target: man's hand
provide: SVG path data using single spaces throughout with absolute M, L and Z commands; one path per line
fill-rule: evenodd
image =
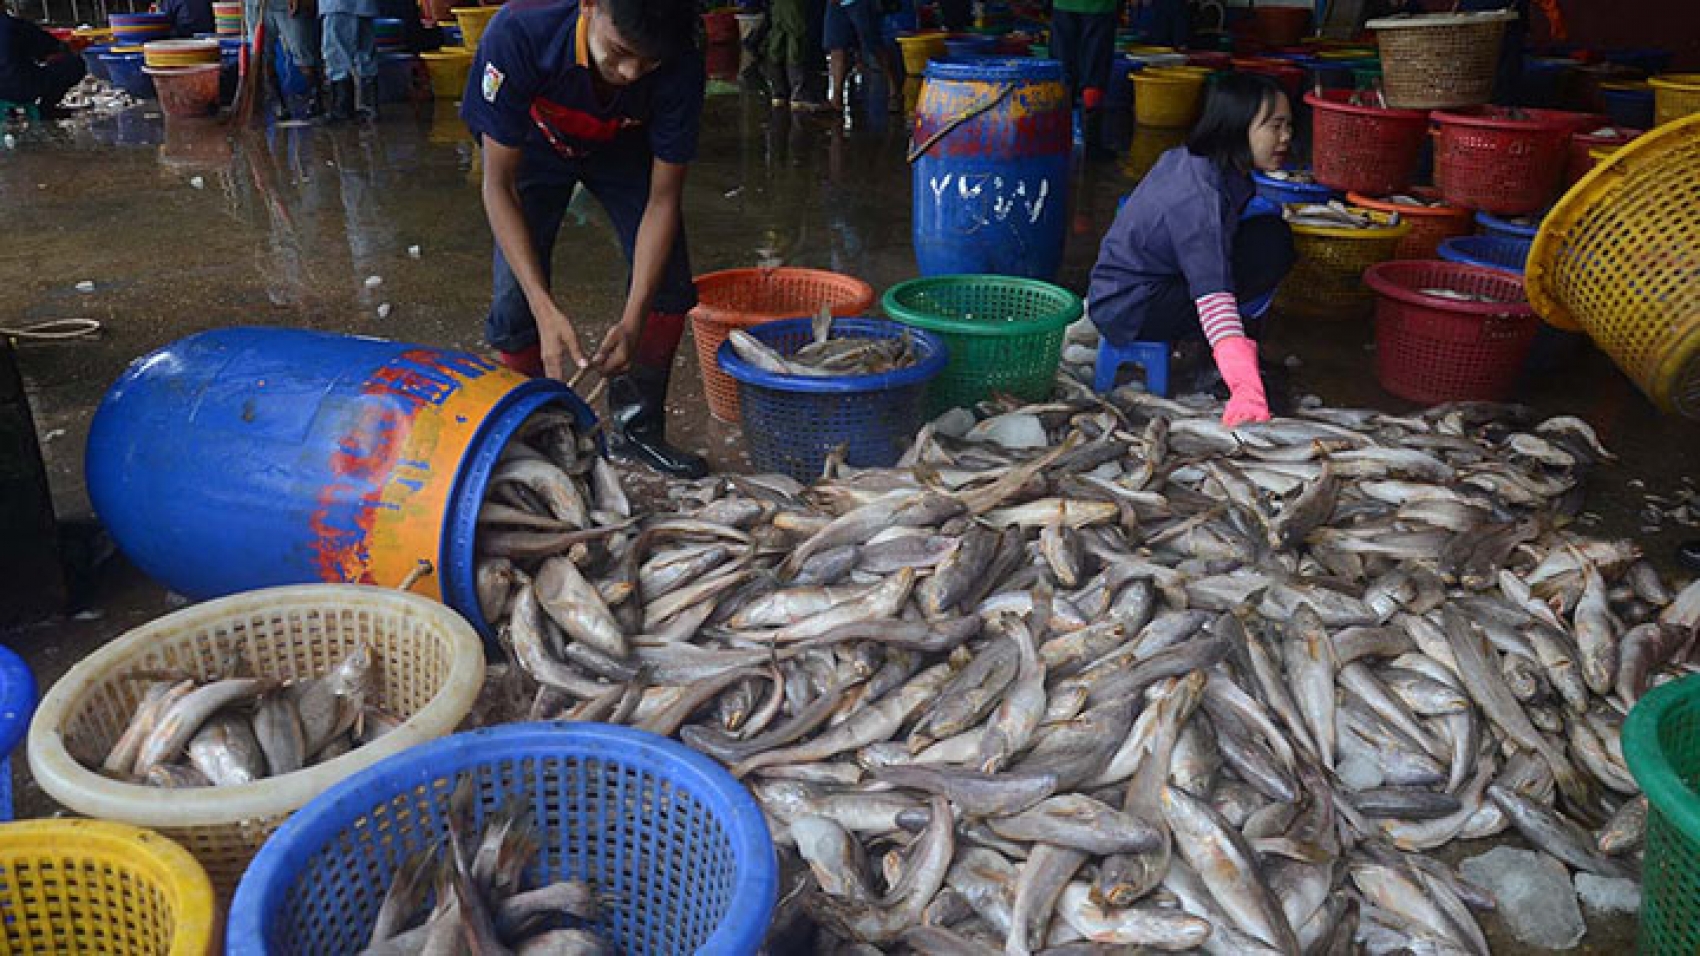
M 546 305 L 542 308 L 537 307 L 543 303 L 532 304 L 540 339 L 540 350 L 545 372 L 548 377 L 563 381 L 568 377 L 565 373 L 568 360 L 575 369 L 583 369 L 589 364 L 584 355 L 572 322 L 551 300 L 545 300 Z
M 628 369 L 639 332 L 623 323 L 617 323 L 608 330 L 599 348 L 593 357 L 592 362 L 604 377 L 620 374 Z

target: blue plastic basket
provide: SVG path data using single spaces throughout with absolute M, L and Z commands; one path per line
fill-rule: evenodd
M 1476 212 L 1474 219 L 1482 235 L 1533 242 L 1539 230 L 1539 225 L 1525 225 L 1505 220 L 1485 212 Z
M 1532 244 L 1529 240 L 1515 239 L 1499 235 L 1454 236 L 1445 240 L 1438 246 L 1438 257 L 1443 260 L 1491 268 L 1519 275 L 1523 274 Z
M 946 52 L 949 57 L 959 59 L 971 59 L 997 56 L 997 38 L 987 36 L 964 36 L 948 38 L 945 42 Z
M 1260 171 L 1253 171 L 1253 177 L 1257 194 L 1274 202 L 1282 204 L 1295 203 L 1325 203 L 1332 199 L 1339 198 L 1344 194 L 1319 183 L 1302 183 L 1281 181 Z
M 259 956 L 301 956 L 358 952 L 365 946 L 379 906 L 401 862 L 447 834 L 446 805 L 455 786 L 469 773 L 478 788 L 478 816 L 496 812 L 510 797 L 529 804 L 544 845 L 528 878 L 539 883 L 570 877 L 588 880 L 603 899 L 604 923 L 593 928 L 621 952 L 659 956 L 698 953 L 737 956 L 756 953 L 764 938 L 776 899 L 777 864 L 763 816 L 751 795 L 712 760 L 676 742 L 637 730 L 598 724 L 557 722 L 507 725 L 454 735 L 413 748 L 341 781 L 294 814 L 268 841 L 243 877 L 231 906 L 226 953 Z
M 1643 130 L 1653 128 L 1655 115 L 1655 93 L 1649 89 L 1602 89 L 1599 94 L 1607 116 L 1614 125 Z
M 32 672 L 20 657 L 8 648 L 0 647 L 0 821 L 13 820 L 12 780 L 10 755 L 26 734 L 37 702 L 37 686 Z
M 917 358 L 915 365 L 882 374 L 821 378 L 775 374 L 763 371 L 737 357 L 729 342 L 722 344 L 716 356 L 721 369 L 738 382 L 741 424 L 753 467 L 759 471 L 784 473 L 804 483 L 819 477 L 826 457 L 840 446 L 846 446 L 846 463 L 855 467 L 890 467 L 900 458 L 904 447 L 924 422 L 928 384 L 946 368 L 948 352 L 939 336 L 883 319 L 851 318 L 833 321 L 834 338 L 897 339 L 907 331 L 912 337 Z M 744 331 L 782 354 L 791 354 L 812 340 L 812 319 L 791 319 L 761 324 Z

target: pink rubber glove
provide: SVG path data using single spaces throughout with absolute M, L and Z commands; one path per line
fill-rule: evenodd
M 1271 417 L 1258 367 L 1256 342 L 1244 336 L 1231 336 L 1220 340 L 1213 348 L 1214 360 L 1231 393 L 1222 420 L 1223 425 L 1232 428 L 1244 423 L 1268 421 Z

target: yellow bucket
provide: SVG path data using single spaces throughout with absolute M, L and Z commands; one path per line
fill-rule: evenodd
M 464 47 L 443 47 L 440 51 L 420 53 L 428 73 L 434 98 L 438 100 L 460 100 L 464 93 L 473 61 L 472 52 Z
M 944 56 L 946 50 L 945 43 L 946 33 L 930 33 L 897 37 L 906 75 L 917 78 L 921 77 L 930 59 Z
M 1659 408 L 1700 420 L 1700 114 L 1658 127 L 1611 153 L 1569 190 L 1545 218 L 1530 253 L 1525 280 L 1531 303 L 1543 320 L 1561 329 L 1585 331 Z
M 1394 258 L 1402 240 L 1413 230 L 1406 219 L 1392 225 L 1394 214 L 1357 207 L 1349 207 L 1383 225 L 1377 228 L 1332 227 L 1292 224 L 1296 257 L 1295 265 L 1281 285 L 1273 306 L 1282 313 L 1317 321 L 1366 319 L 1374 310 L 1375 294 L 1361 279 L 1369 267 Z
M 451 12 L 455 17 L 462 31 L 463 45 L 467 50 L 476 50 L 482 37 L 490 21 L 501 8 L 493 6 L 480 6 L 478 7 L 459 7 L 451 8 Z
M 206 872 L 185 849 L 156 833 L 123 824 L 95 820 L 55 819 L 0 824 L 0 912 L 7 914 L 6 937 L 25 944 L 30 952 L 83 953 L 148 953 L 163 956 L 208 956 L 221 950 L 213 890 Z
M 1685 73 L 1681 74 L 1665 74 L 1653 77 L 1648 82 L 1655 92 L 1655 125 L 1663 125 L 1695 113 L 1700 113 L 1700 73 Z
M 1188 128 L 1196 121 L 1201 107 L 1205 81 L 1205 74 L 1191 72 L 1185 67 L 1147 69 L 1134 73 L 1132 79 L 1135 89 L 1134 116 L 1138 125 L 1157 128 Z

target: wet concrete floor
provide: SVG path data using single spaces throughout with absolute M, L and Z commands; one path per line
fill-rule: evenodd
M 0 327 L 84 316 L 103 323 L 99 338 L 63 344 L 23 344 L 19 352 L 62 521 L 90 519 L 81 460 L 90 418 L 103 392 L 133 358 L 187 334 L 232 325 L 279 325 L 364 334 L 479 351 L 488 296 L 491 240 L 478 198 L 478 156 L 450 103 L 430 108 L 390 107 L 376 128 L 273 128 L 238 134 L 216 121 L 166 121 L 145 106 L 43 129 L 14 130 L 16 148 L 0 151 Z M 699 160 L 691 168 L 684 208 L 695 273 L 776 262 L 830 269 L 862 277 L 880 291 L 912 276 L 906 122 L 900 117 L 859 112 L 845 123 L 771 110 L 763 92 L 714 82 L 705 111 Z M 1700 425 L 1659 414 L 1598 352 L 1588 348 L 1553 370 L 1529 376 L 1518 396 L 1550 414 L 1577 414 L 1592 423 L 1622 460 L 1597 472 L 1589 495 L 1590 533 L 1634 537 L 1667 574 L 1675 574 L 1672 549 L 1700 529 L 1643 522 L 1645 494 L 1679 495 L 1700 476 Z M 171 596 L 117 558 L 90 580 L 77 615 L 19 629 L 3 638 L 26 657 L 44 688 L 105 641 L 177 606 Z M 1269 348 L 1278 357 L 1294 356 L 1293 391 L 1345 406 L 1410 408 L 1375 384 L 1368 322 L 1308 323 L 1276 316 Z M 556 253 L 557 296 L 592 342 L 618 314 L 627 269 L 614 234 L 594 201 L 586 198 L 567 219 Z M 1121 156 L 1081 161 L 1073 177 L 1072 214 L 1061 284 L 1082 292 L 1100 237 L 1122 196 L 1179 133 L 1139 129 Z M 672 395 L 672 435 L 727 471 L 747 467 L 736 429 L 709 418 L 689 340 L 677 358 Z M 1620 952 L 1633 937 L 1632 920 L 1594 920 L 1582 953 Z M 21 756 L 15 763 L 22 817 L 56 811 L 29 779 Z M 1519 952 L 1489 919 L 1498 950 Z

